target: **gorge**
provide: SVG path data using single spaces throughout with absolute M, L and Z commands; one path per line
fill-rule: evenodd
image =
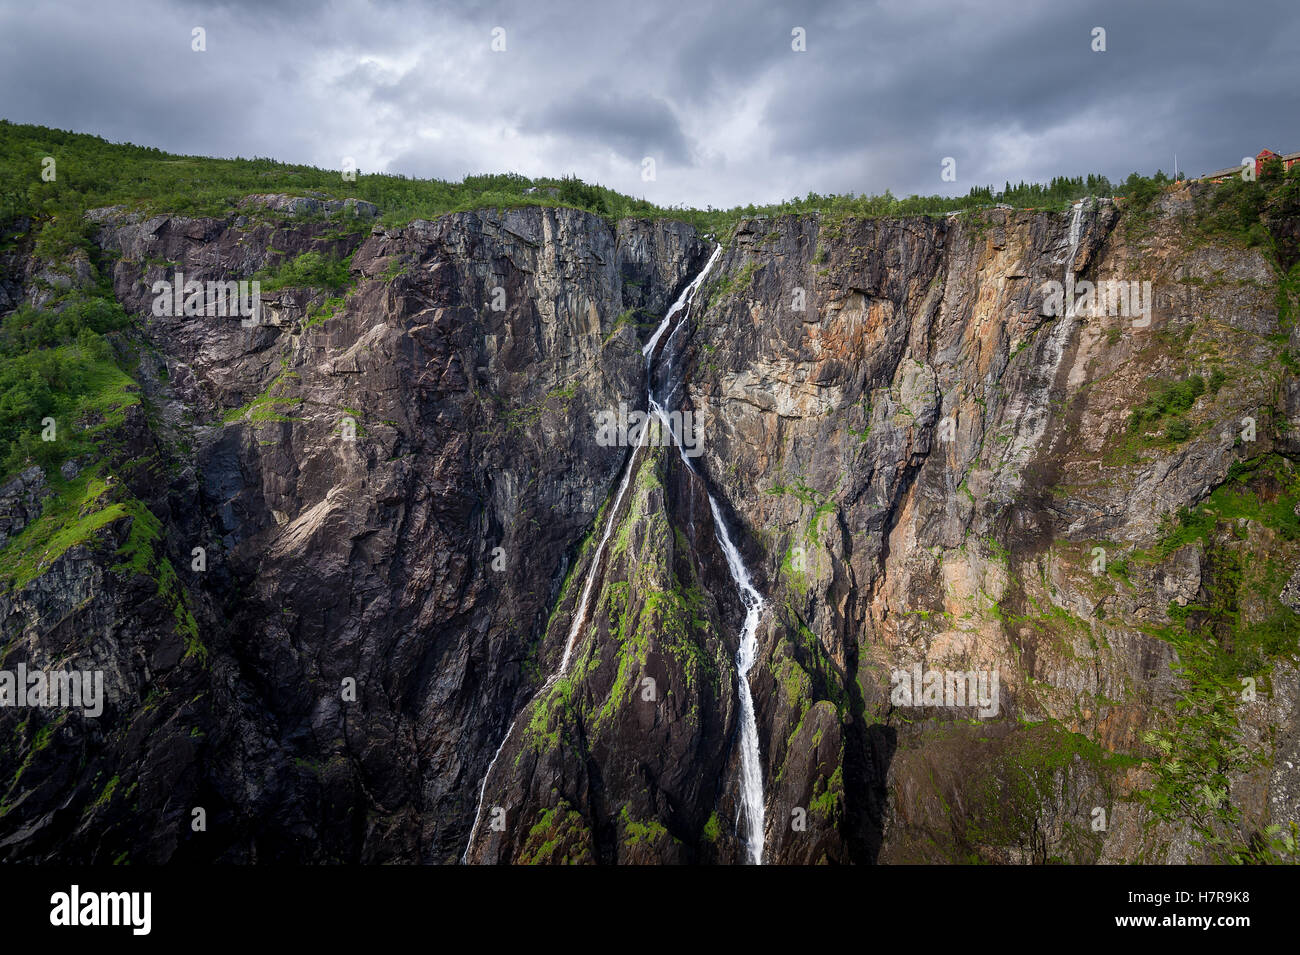
M 465 211 L 389 226 L 365 203 L 329 210 L 277 193 L 252 195 L 224 218 L 94 208 L 92 249 L 45 259 L 32 222 L 12 226 L 0 258 L 0 312 L 49 307 L 101 281 L 132 321 L 106 336 L 124 373 L 99 413 L 78 423 L 95 441 L 59 467 L 30 464 L 0 485 L 0 666 L 103 671 L 103 713 L 0 708 L 0 860 L 33 862 L 714 863 L 1195 862 L 1266 851 L 1275 828 L 1300 823 L 1300 398 L 1296 219 L 1269 218 L 1266 246 L 1205 226 L 1213 186 L 1179 183 L 1146 204 L 1093 196 L 1064 209 L 988 208 L 943 216 L 756 215 L 713 237 L 672 218 L 611 220 L 559 204 Z M 155 282 L 221 283 L 275 273 L 310 255 L 347 265 L 344 289 L 290 282 L 262 293 L 259 320 L 155 311 Z M 891 673 L 916 669 L 993 673 L 997 711 L 891 703 Z M 1115 310 L 1052 307 L 1051 283 L 1151 282 L 1146 326 Z M 598 420 L 626 405 L 650 416 L 633 447 L 598 440 Z M 699 446 L 658 431 L 689 412 Z

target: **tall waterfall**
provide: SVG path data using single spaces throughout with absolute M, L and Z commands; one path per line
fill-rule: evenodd
M 741 764 L 740 795 L 737 823 L 744 822 L 743 832 L 750 863 L 761 864 L 763 860 L 765 811 L 759 746 L 755 711 L 748 676 L 757 656 L 757 629 L 766 603 L 755 586 L 737 548 L 732 540 L 717 501 L 705 484 L 718 541 L 746 612 L 741 630 L 736 662 L 741 724 L 740 729 Z M 663 404 L 674 391 L 675 381 L 666 383 L 665 390 L 655 395 L 652 380 L 649 406 L 665 428 L 671 430 Z M 685 465 L 698 476 L 694 463 L 679 443 L 679 451 Z M 646 347 L 647 356 L 651 354 L 665 326 L 661 325 Z M 720 245 L 715 250 L 699 280 L 708 272 L 721 250 Z M 685 321 L 684 315 L 670 337 L 670 342 Z
M 765 814 L 756 718 L 748 676 L 757 656 L 757 628 L 765 605 L 731 539 L 716 500 L 708 494 L 719 544 L 746 611 L 736 659 L 738 691 L 741 715 L 740 740 L 741 750 L 740 809 L 737 822 L 743 816 L 745 841 L 750 862 L 762 864 Z M 629 458 L 592 559 L 558 667 L 529 701 L 549 689 L 568 669 L 573 652 L 586 621 L 591 595 L 600 572 L 601 562 L 628 487 L 635 472 L 637 459 L 647 440 L 649 429 L 645 428 Z M 654 393 L 652 371 L 658 342 L 680 313 L 683 318 L 673 327 L 670 342 L 684 323 L 696 293 L 722 252 L 719 244 L 695 279 L 682 291 L 642 350 L 647 364 L 647 405 L 667 429 L 669 423 L 659 400 L 666 395 Z M 487 785 L 498 760 L 522 712 L 527 709 L 527 702 L 513 719 L 496 750 L 481 783 L 474 822 L 461 861 L 466 864 L 480 826 Z M 679 445 L 683 460 L 694 473 L 695 467 Z

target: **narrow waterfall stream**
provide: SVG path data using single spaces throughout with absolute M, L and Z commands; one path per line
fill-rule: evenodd
M 746 849 L 751 863 L 761 865 L 763 859 L 765 811 L 756 717 L 748 676 L 757 656 L 757 629 L 766 602 L 754 585 L 741 556 L 731 538 L 717 502 L 705 485 L 718 541 L 747 613 L 741 630 L 736 660 L 738 694 L 741 714 L 740 738 L 741 752 L 740 804 L 737 816 L 737 824 L 743 814 Z M 652 397 L 651 406 L 665 429 L 670 426 L 663 407 Z M 679 443 L 679 448 L 684 464 L 699 477 L 698 472 Z
M 718 538 L 746 609 L 746 616 L 742 627 L 736 661 L 738 691 L 741 713 L 741 807 L 745 820 L 746 844 L 752 864 L 761 865 L 763 861 L 765 810 L 756 717 L 748 675 L 756 659 L 758 647 L 757 630 L 765 602 L 753 584 L 739 552 L 731 540 L 715 499 L 710 495 L 710 503 Z
M 1063 286 L 1069 288 L 1074 272 L 1074 260 L 1077 254 L 1082 235 L 1082 217 L 1085 203 L 1082 199 L 1072 203 L 1071 216 L 1068 237 L 1068 248 L 1064 264 Z M 1065 317 L 1072 317 L 1074 313 L 1074 296 L 1067 291 Z
M 741 717 L 740 736 L 741 755 L 740 804 L 737 815 L 737 829 L 743 815 L 746 848 L 751 864 L 763 864 L 765 810 L 756 717 L 748 676 L 757 656 L 757 630 L 765 603 L 752 580 L 740 554 L 732 540 L 717 502 L 686 453 L 679 436 L 674 436 L 683 462 L 700 479 L 708 497 L 718 541 L 746 612 L 736 657 L 737 681 Z M 660 420 L 663 427 L 671 432 L 668 415 L 665 409 L 680 382 L 669 381 L 667 392 L 655 393 L 652 378 L 648 398 L 649 407 Z M 646 347 L 646 353 L 651 355 L 663 328 L 662 324 Z M 707 274 L 722 248 L 718 245 L 700 277 Z M 670 336 L 669 344 L 689 316 L 685 314 Z
M 743 815 L 746 849 L 751 862 L 761 865 L 764 840 L 764 817 L 763 791 L 755 711 L 747 676 L 757 655 L 757 628 L 765 603 L 754 585 L 729 534 L 716 500 L 708 494 L 718 540 L 746 611 L 736 659 L 738 688 L 741 716 L 741 757 L 740 802 L 737 823 Z M 574 648 L 586 622 L 591 596 L 601 568 L 603 556 L 614 527 L 624 497 L 649 434 L 648 426 L 643 431 L 627 462 L 590 565 L 568 633 L 559 666 L 516 714 L 497 748 L 482 781 L 473 825 L 461 861 L 467 863 L 482 820 L 484 797 L 492 772 L 521 714 L 527 709 L 528 703 L 551 687 L 568 669 Z M 678 315 L 682 316 L 669 337 L 670 343 L 687 318 L 695 295 L 721 254 L 721 246 L 716 246 L 704 267 L 678 297 L 642 350 L 646 360 L 648 408 L 660 419 L 661 426 L 668 429 L 668 419 L 658 398 L 666 398 L 665 394 L 655 395 L 652 372 L 659 341 Z M 684 463 L 698 476 L 696 469 L 677 440 Z
M 1081 238 L 1081 217 L 1084 204 L 1084 200 L 1076 200 L 1072 205 L 1072 212 L 1069 233 L 1069 249 L 1066 261 L 1066 268 L 1072 271 L 1073 260 L 1078 248 Z
M 622 499 L 635 469 L 636 458 L 645 445 L 648 431 L 644 429 L 627 465 L 619 490 L 607 520 L 602 538 L 594 556 L 567 639 L 559 670 L 552 680 L 566 672 L 573 648 L 585 622 L 591 592 L 598 573 L 601 558 L 612 531 Z M 654 408 L 651 373 L 657 344 L 664 331 L 679 312 L 687 314 L 695 293 L 706 277 L 721 251 L 721 246 L 717 246 L 702 270 L 679 296 L 642 350 L 646 359 L 647 397 Z

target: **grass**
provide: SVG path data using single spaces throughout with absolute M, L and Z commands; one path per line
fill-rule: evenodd
M 708 296 L 708 308 L 712 308 L 719 302 L 729 296 L 748 289 L 758 266 L 758 262 L 750 261 L 743 266 L 735 275 L 725 275 L 711 284 Z
M 1097 795 L 1109 801 L 1115 778 L 1137 761 L 1124 755 L 1112 753 L 1081 734 L 1070 731 L 1054 719 L 1023 725 L 1006 739 L 1005 748 L 996 761 L 979 767 L 969 786 L 969 803 L 965 808 L 966 839 L 977 845 L 1009 845 L 1035 850 L 1040 862 L 1057 861 L 1063 852 L 1068 857 L 1095 857 L 1101 838 L 1090 833 L 1071 830 L 1068 821 L 1060 843 L 1050 843 L 1042 827 L 1044 807 L 1059 805 L 1062 793 L 1070 792 L 1069 780 L 1084 771 L 1083 779 L 1093 774 L 1104 790 Z
M 1134 465 L 1142 460 L 1141 452 L 1155 448 L 1170 448 L 1187 440 L 1197 433 L 1199 427 L 1185 416 L 1203 395 L 1217 393 L 1226 379 L 1221 373 L 1211 375 L 1211 386 L 1197 373 L 1182 379 L 1158 380 L 1151 383 L 1144 401 L 1130 412 L 1124 432 L 1105 451 L 1104 460 L 1108 466 Z
M 1128 422 L 1128 433 L 1135 434 L 1158 423 L 1167 416 L 1185 413 L 1192 408 L 1198 398 L 1206 392 L 1206 383 L 1200 374 L 1194 374 L 1184 379 L 1156 382 L 1144 402 L 1131 412 Z M 1186 431 L 1182 437 L 1187 438 Z
M 281 373 L 271 382 L 263 392 L 244 405 L 224 411 L 222 421 L 227 424 L 242 422 L 255 423 L 291 421 L 293 417 L 283 414 L 281 409 L 296 409 L 302 403 L 300 398 L 277 395 L 277 390 L 281 389 L 293 378 L 297 378 L 297 373 L 287 371 L 282 369 Z
M 622 824 L 625 835 L 624 842 L 625 847 L 634 847 L 642 843 L 653 844 L 668 835 L 666 828 L 657 821 L 642 822 L 631 819 L 626 804 L 621 810 L 619 818 Z
M 101 297 L 112 293 L 99 288 L 94 293 L 78 293 L 53 304 L 62 306 L 60 311 L 22 307 L 3 317 L 0 329 L 0 473 L 7 476 L 36 463 L 50 471 L 70 457 L 94 452 L 101 433 L 124 422 L 127 408 L 139 402 L 135 381 L 122 368 L 105 334 L 129 324 L 120 306 Z
M 1238 177 L 1233 177 L 1197 198 L 1195 224 L 1201 235 L 1228 237 L 1246 246 L 1264 246 L 1275 250 L 1273 237 L 1267 226 L 1268 219 L 1293 219 L 1300 214 L 1300 170 L 1294 167 L 1284 175 L 1269 172 L 1255 182 L 1244 182 Z
M 564 206 L 588 211 L 614 222 L 625 217 L 680 220 L 726 240 L 741 219 L 757 215 L 822 214 L 833 224 L 850 217 L 869 218 L 943 214 L 980 209 L 999 201 L 1013 206 L 1064 210 L 1071 201 L 1091 194 L 1127 197 L 1135 204 L 1147 202 L 1169 183 L 1161 172 L 1150 178 L 1134 173 L 1120 184 L 1101 176 L 1057 177 L 1046 183 L 974 187 L 964 196 L 828 195 L 811 194 L 779 203 L 706 210 L 662 206 L 575 178 L 530 178 L 512 173 L 471 176 L 455 182 L 358 171 L 355 181 L 344 181 L 339 171 L 258 158 L 219 159 L 169 154 L 152 147 L 111 143 L 96 136 L 0 120 L 0 221 L 25 216 L 39 222 L 38 254 L 54 260 L 75 249 L 92 249 L 92 226 L 82 218 L 87 209 L 118 205 L 137 212 L 220 217 L 233 214 L 246 195 L 271 192 L 339 199 L 353 197 L 378 205 L 384 226 L 401 226 L 416 218 L 431 219 L 449 212 L 528 206 Z M 51 183 L 40 178 L 43 159 L 48 155 L 57 159 L 57 178 Z
M 789 495 L 794 497 L 812 510 L 805 532 L 805 540 L 810 543 L 814 543 L 821 537 L 821 525 L 824 518 L 835 513 L 837 508 L 832 494 L 824 493 L 808 485 L 801 476 L 796 476 L 792 485 L 774 485 L 766 490 L 768 494 L 776 496 Z
M 42 514 L 0 550 L 0 582 L 9 593 L 20 590 L 47 569 L 70 548 L 93 541 L 101 528 L 125 516 L 127 512 L 123 503 L 109 503 L 109 485 L 94 472 L 84 472 L 71 482 L 52 482 L 56 492 L 46 501 Z
M 313 304 L 308 307 L 305 319 L 302 325 L 304 329 L 322 325 L 336 317 L 345 307 L 345 298 L 337 296 L 331 296 L 321 303 Z
M 1162 525 L 1161 538 L 1153 549 L 1134 556 L 1149 561 L 1162 560 L 1180 548 L 1194 542 L 1206 545 L 1221 522 L 1246 519 L 1277 531 L 1284 541 L 1300 540 L 1300 517 L 1295 514 L 1295 507 L 1300 504 L 1300 482 L 1285 458 L 1274 453 L 1234 464 L 1229 470 L 1224 482 L 1212 492 L 1208 499 L 1193 509 L 1183 508 L 1175 518 L 1166 517 Z
M 10 594 L 23 589 L 75 546 L 99 547 L 103 528 L 127 517 L 132 521 L 125 542 L 116 552 L 117 561 L 108 569 L 123 576 L 142 574 L 156 581 L 158 596 L 173 613 L 176 631 L 187 641 L 187 655 L 207 656 L 199 641 L 198 624 L 189 609 L 182 586 L 169 559 L 158 549 L 163 536 L 162 523 L 143 503 L 101 476 L 99 466 L 85 470 L 70 482 L 56 476 L 51 482 L 52 495 L 46 499 L 41 515 L 0 550 L 0 587 Z
M 157 546 L 162 539 L 162 523 L 137 499 L 124 505 L 124 511 L 132 517 L 132 525 L 126 541 L 117 552 L 120 561 L 111 568 L 113 572 L 125 575 L 144 575 L 157 583 L 157 595 L 173 613 L 175 631 L 186 640 L 186 657 L 194 656 L 206 661 L 207 653 L 200 640 L 197 622 L 189 608 L 185 594 L 171 561 Z

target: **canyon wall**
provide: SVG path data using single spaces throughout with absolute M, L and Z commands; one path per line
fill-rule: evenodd
M 97 250 L 73 282 L 104 276 L 139 326 L 113 336 L 133 396 L 101 424 L 100 454 L 53 476 L 31 467 L 0 488 L 0 552 L 20 555 L 0 597 L 3 666 L 103 669 L 108 700 L 103 715 L 0 708 L 0 859 L 28 861 L 573 862 L 742 862 L 736 657 L 744 609 L 718 540 L 710 493 L 765 601 L 752 687 L 764 794 L 764 862 L 1197 862 L 1300 819 L 1300 676 L 1296 669 L 1300 400 L 1289 272 L 1261 248 L 1196 230 L 1196 196 L 1183 187 L 1137 215 L 1101 198 L 1063 212 L 990 209 L 960 216 L 869 220 L 810 215 L 742 220 L 650 368 L 641 349 L 714 245 L 681 222 L 618 222 L 559 207 L 461 213 L 387 230 L 358 210 L 311 216 L 275 197 L 255 197 L 228 219 L 186 219 L 99 209 Z M 154 315 L 155 281 L 237 279 L 308 252 L 351 259 L 347 293 L 292 286 L 264 293 L 260 318 Z M 596 440 L 599 412 L 644 407 L 651 379 L 697 422 L 701 453 L 689 466 L 656 424 L 639 454 Z M 898 699 L 899 671 L 996 674 L 994 710 Z M 1151 282 L 1147 316 L 1053 308 L 1044 285 L 1065 280 Z M 41 301 L 48 267 L 29 250 L 4 260 L 6 300 Z M 565 641 L 589 579 L 589 608 L 561 675 Z

